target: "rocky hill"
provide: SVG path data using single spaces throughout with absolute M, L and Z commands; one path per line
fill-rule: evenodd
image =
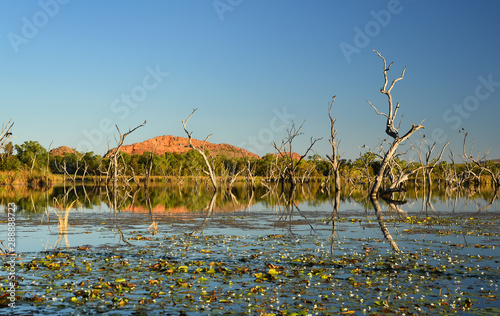
M 62 147 L 55 148 L 49 151 L 49 154 L 53 156 L 62 156 L 67 153 L 74 153 L 75 151 L 75 150 L 69 147 L 65 146 L 60 146 Z
M 190 150 L 188 138 L 168 135 L 166 136 L 159 136 L 142 142 L 129 145 L 123 145 L 120 149 L 121 152 L 137 155 L 141 155 L 145 152 L 152 152 L 158 155 L 162 155 L 167 152 L 174 153 L 185 153 Z M 227 144 L 214 144 L 207 141 L 204 149 L 209 151 L 210 155 L 224 155 L 230 157 L 241 157 L 260 158 L 259 156 L 244 149 Z M 203 144 L 203 141 L 193 139 L 193 143 L 196 147 L 201 148 Z M 114 147 L 106 153 L 105 157 L 107 157 L 110 153 L 114 151 Z

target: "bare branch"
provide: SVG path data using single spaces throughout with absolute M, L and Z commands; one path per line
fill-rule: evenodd
M 125 133 L 124 132 L 123 136 L 118 126 L 116 124 L 115 126 L 117 130 L 119 135 L 119 139 L 117 142 L 117 146 L 111 155 L 110 160 L 111 158 L 111 162 L 113 169 L 113 191 L 115 191 L 117 187 L 118 173 L 118 167 L 119 151 L 123 144 L 126 137 L 133 132 L 146 124 L 146 120 L 141 124 L 132 129 L 129 128 L 129 131 Z M 128 185 L 128 180 L 127 183 Z
M 0 149 L 4 147 L 6 142 L 11 138 L 15 136 L 12 135 L 12 131 L 11 131 L 14 124 L 13 119 L 12 119 L 6 124 L 2 125 L 2 129 L 0 131 Z
M 374 105 L 369 101 L 367 101 L 376 112 L 378 115 L 382 115 L 389 119 L 389 116 L 388 115 L 384 113 L 380 113 Z
M 214 171 L 212 165 L 208 159 L 204 152 L 204 146 L 208 139 L 212 134 L 208 135 L 204 141 L 201 149 L 195 146 L 194 145 L 192 141 L 192 132 L 190 133 L 187 129 L 187 123 L 191 117 L 196 111 L 198 109 L 194 109 L 187 119 L 181 121 L 185 132 L 187 134 L 189 141 L 190 148 L 194 149 L 195 150 L 202 155 L 203 158 L 208 169 L 208 172 L 204 170 L 204 172 L 208 174 L 210 177 L 210 179 L 214 188 L 214 192 L 218 190 L 218 187 Z

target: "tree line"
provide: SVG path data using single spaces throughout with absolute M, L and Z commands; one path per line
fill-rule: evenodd
M 0 171 L 26 171 L 38 174 L 48 171 L 53 174 L 65 175 L 68 181 L 80 181 L 85 176 L 105 177 L 110 165 L 110 159 L 91 152 L 82 153 L 78 152 L 53 155 L 37 141 L 27 141 L 20 145 L 13 145 L 11 141 L 5 145 L 3 151 L 0 155 Z M 196 150 L 192 149 L 184 153 L 175 153 L 167 152 L 162 155 L 146 152 L 141 155 L 132 155 L 124 152 L 120 152 L 120 162 L 126 166 L 125 175 L 129 177 L 145 177 L 151 167 L 149 175 L 158 178 L 200 177 L 204 175 L 205 160 Z M 286 172 L 287 165 L 292 159 L 286 155 L 267 154 L 261 158 L 235 157 L 230 157 L 222 155 L 212 156 L 207 149 L 205 152 L 211 163 L 218 178 L 227 178 L 229 182 L 232 177 L 246 178 L 253 177 L 258 177 L 267 181 L 279 181 L 281 173 Z M 478 184 L 482 182 L 488 182 L 489 174 L 483 170 L 488 169 L 497 174 L 500 172 L 500 165 L 490 161 L 485 161 L 478 165 L 472 162 L 464 162 L 458 163 L 439 161 L 433 168 L 430 178 L 449 184 L 454 183 L 463 185 Z M 339 175 L 342 183 L 357 184 L 369 184 L 373 182 L 380 168 L 381 161 L 373 151 L 367 151 L 355 160 L 347 159 L 338 159 Z M 317 154 L 313 154 L 300 161 L 297 165 L 295 173 L 296 181 L 301 182 L 320 181 L 324 182 L 332 178 L 332 170 L 330 161 Z M 421 170 L 412 176 L 412 180 L 421 182 L 424 176 L 425 162 L 408 162 L 397 157 L 392 163 L 391 172 L 396 173 L 406 170 Z

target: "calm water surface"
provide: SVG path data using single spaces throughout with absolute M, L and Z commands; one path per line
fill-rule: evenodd
M 387 260 L 399 250 L 407 256 L 415 256 L 412 269 L 428 268 L 430 272 L 453 265 L 454 273 L 434 284 L 435 290 L 421 296 L 422 303 L 411 307 L 401 303 L 388 303 L 375 294 L 368 305 L 363 297 L 355 301 L 341 300 L 330 306 L 339 312 L 370 313 L 371 308 L 393 312 L 424 308 L 424 298 L 432 297 L 442 303 L 441 291 L 460 293 L 468 288 L 474 303 L 474 309 L 464 303 L 466 295 L 451 304 L 453 311 L 476 314 L 496 312 L 500 306 L 497 300 L 499 280 L 500 208 L 496 193 L 490 190 L 474 191 L 452 191 L 436 188 L 429 193 L 412 190 L 395 197 L 405 203 L 389 203 L 381 200 L 378 211 L 367 197 L 367 187 L 345 187 L 341 193 L 338 211 L 334 213 L 334 196 L 317 185 L 298 187 L 292 195 L 278 188 L 272 191 L 262 188 L 253 191 L 243 185 L 216 194 L 201 186 L 162 186 L 122 189 L 114 194 L 104 187 L 56 187 L 46 191 L 34 191 L 23 188 L 0 188 L 0 197 L 3 210 L 0 236 L 7 236 L 7 203 L 16 203 L 16 250 L 24 263 L 44 252 L 66 252 L 70 253 L 110 251 L 133 253 L 141 249 L 154 249 L 150 259 L 157 261 L 159 257 L 220 260 L 230 258 L 244 258 L 258 254 L 262 265 L 274 260 L 295 262 L 298 256 L 309 255 L 334 260 L 354 260 L 350 269 L 339 264 L 337 278 L 353 283 L 355 291 L 359 290 L 352 278 L 358 274 L 357 258 Z M 71 307 L 69 311 L 97 312 L 87 306 Z M 462 277 L 463 269 L 477 270 L 475 277 Z M 235 302 L 233 311 L 242 311 L 244 306 Z M 284 302 L 281 308 L 301 309 Z M 46 308 L 64 311 L 67 305 Z M 404 284 L 411 283 L 413 277 L 410 273 Z M 366 261 L 365 268 L 379 264 Z M 264 282 L 252 277 L 241 284 L 252 281 Z M 374 291 L 362 295 L 369 300 Z M 432 307 L 427 306 L 426 313 L 432 313 Z M 279 310 L 280 304 L 269 311 Z M 202 312 L 201 306 L 193 312 Z M 126 314 L 131 310 L 121 309 Z

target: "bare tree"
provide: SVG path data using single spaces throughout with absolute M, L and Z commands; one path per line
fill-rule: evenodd
M 216 192 L 218 191 L 218 187 L 216 178 L 212 165 L 208 159 L 204 151 L 204 148 L 206 143 L 208 139 L 212 134 L 208 135 L 203 142 L 201 149 L 197 147 L 193 144 L 192 139 L 192 133 L 194 132 L 188 132 L 187 127 L 186 128 L 187 123 L 191 117 L 195 112 L 198 109 L 194 109 L 187 119 L 186 120 L 182 120 L 182 124 L 185 132 L 187 135 L 189 140 L 189 144 L 190 148 L 192 148 L 202 155 L 203 158 L 208 169 L 208 171 L 204 170 L 202 171 L 205 173 L 209 176 L 212 183 L 213 187 Z
M 74 184 L 76 181 L 77 174 L 80 168 L 79 163 L 80 160 L 82 156 L 80 156 L 75 150 L 75 159 L 74 174 L 72 174 L 74 170 L 69 170 L 67 161 L 68 157 L 69 156 L 65 156 L 64 155 L 62 164 L 57 164 L 57 162 L 56 161 L 56 166 L 58 170 L 63 171 L 64 175 L 64 176 L 67 175 Z M 65 177 L 64 178 L 63 176 L 63 182 L 65 179 Z
M 3 124 L 2 127 L 2 129 L 0 131 L 0 149 L 4 148 L 5 145 L 9 139 L 13 137 L 12 132 L 12 128 L 14 124 L 13 120 L 11 118 L 7 124 Z
M 153 166 L 154 154 L 155 153 L 151 152 L 148 157 L 148 159 L 145 167 L 144 168 L 145 175 L 144 186 L 147 188 L 149 185 L 150 178 L 152 171 Z M 132 170 L 133 172 L 133 167 Z
M 488 152 L 481 156 L 478 154 L 476 158 L 472 155 L 473 142 L 472 142 L 468 151 L 466 149 L 466 145 L 468 133 L 463 128 L 459 131 L 461 135 L 463 140 L 463 144 L 462 148 L 463 154 L 462 158 L 464 162 L 468 175 L 479 182 L 480 180 L 481 173 L 486 173 L 490 175 L 493 184 L 495 188 L 500 188 L 500 174 L 496 173 L 487 165 L 488 161 L 487 156 L 488 156 Z M 479 169 L 479 171 L 476 170 Z
M 338 191 L 340 190 L 340 185 L 339 164 L 338 159 L 339 153 L 338 149 L 340 142 L 336 142 L 337 132 L 334 125 L 336 121 L 337 117 L 332 118 L 331 111 L 336 97 L 334 94 L 332 101 L 329 103 L 328 112 L 331 124 L 331 130 L 330 137 L 329 141 L 332 147 L 332 156 L 326 155 L 331 164 L 335 180 L 335 190 Z
M 237 179 L 237 177 L 246 169 L 241 169 L 237 171 L 236 170 L 237 164 L 234 160 L 232 166 L 231 176 L 229 180 L 228 187 L 229 192 Z
M 390 186 L 382 192 L 389 195 L 394 192 L 404 191 L 404 189 L 400 186 L 407 181 L 411 176 L 415 175 L 422 169 L 424 173 L 424 184 L 427 177 L 432 185 L 431 174 L 436 166 L 441 159 L 445 149 L 449 145 L 449 141 L 443 146 L 439 155 L 431 160 L 432 154 L 436 144 L 435 141 L 431 147 L 427 142 L 424 135 L 421 139 L 420 145 L 418 149 L 412 143 L 411 148 L 417 155 L 419 159 L 419 164 L 411 161 L 406 163 L 399 158 L 407 153 L 407 152 L 395 154 L 389 162 L 386 172 L 390 180 Z M 425 159 L 423 159 L 422 146 L 424 142 L 427 146 L 427 151 L 425 154 Z
M 282 162 L 282 167 L 280 169 L 280 181 L 287 181 L 291 183 L 293 188 L 296 182 L 296 174 L 297 168 L 300 162 L 305 158 L 316 142 L 323 138 L 310 139 L 310 144 L 309 146 L 303 155 L 301 155 L 299 159 L 294 159 L 293 154 L 294 154 L 292 146 L 294 138 L 298 136 L 304 134 L 300 131 L 303 126 L 303 122 L 297 129 L 294 122 L 292 125 L 290 128 L 286 127 L 286 136 L 283 138 L 280 147 L 273 141 L 273 146 L 276 152 L 277 157 L 282 158 L 276 160 Z
M 248 158 L 247 157 L 246 164 L 244 170 L 245 172 L 246 170 L 247 178 L 247 183 L 248 181 L 251 185 L 251 188 L 253 192 L 255 189 L 255 172 L 256 166 L 254 163 L 253 166 Z
M 432 153 L 436 145 L 436 142 L 433 143 L 432 146 L 428 143 L 424 135 L 421 140 L 420 148 L 418 149 L 412 144 L 412 149 L 414 150 L 418 157 L 421 164 L 425 169 L 424 178 L 424 185 L 425 187 L 426 178 L 429 182 L 429 187 L 432 186 L 432 173 L 437 165 L 440 161 L 446 148 L 450 142 L 448 141 L 442 148 L 438 156 L 432 159 Z M 425 159 L 422 158 L 422 151 L 421 147 L 424 142 L 427 148 L 427 152 L 425 154 Z
M 113 173 L 113 189 L 114 191 L 117 187 L 118 173 L 118 167 L 119 151 L 123 144 L 126 137 L 133 132 L 146 124 L 146 120 L 141 124 L 132 129 L 129 129 L 129 131 L 123 134 L 121 132 L 117 125 L 115 125 L 119 135 L 119 140 L 117 140 L 117 146 L 112 153 L 110 157 L 111 165 L 112 163 Z
M 371 196 L 376 197 L 382 183 L 385 171 L 391 160 L 391 159 L 395 154 L 399 145 L 410 137 L 413 133 L 422 128 L 425 128 L 421 124 L 415 125 L 413 124 L 409 131 L 402 136 L 399 135 L 399 124 L 397 128 L 394 123 L 399 107 L 399 103 L 394 106 L 391 92 L 396 82 L 403 79 L 406 67 L 403 70 L 401 76 L 393 80 L 388 89 L 387 87 L 388 83 L 387 71 L 388 72 L 393 63 L 392 62 L 387 66 L 385 58 L 378 51 L 374 50 L 383 61 L 384 67 L 383 73 L 384 75 L 384 84 L 380 91 L 381 93 L 386 95 L 388 99 L 388 114 L 379 112 L 375 106 L 369 101 L 368 102 L 379 116 L 380 115 L 387 117 L 385 133 L 393 139 L 388 150 L 386 151 L 380 167 L 376 176 L 374 184 L 371 191 Z
M 336 141 L 337 132 L 335 128 L 335 125 L 337 117 L 332 117 L 331 111 L 335 100 L 336 96 L 334 95 L 331 102 L 329 103 L 328 112 L 331 125 L 330 126 L 330 137 L 329 141 L 332 147 L 332 156 L 326 155 L 332 167 L 329 173 L 328 177 L 330 177 L 330 172 L 333 171 L 335 184 L 335 197 L 333 201 L 332 224 L 332 233 L 330 237 L 331 246 L 330 250 L 333 255 L 335 236 L 338 232 L 338 227 L 337 222 L 338 212 L 340 204 L 340 184 L 339 163 L 338 159 L 339 155 L 339 144 L 341 143 Z

